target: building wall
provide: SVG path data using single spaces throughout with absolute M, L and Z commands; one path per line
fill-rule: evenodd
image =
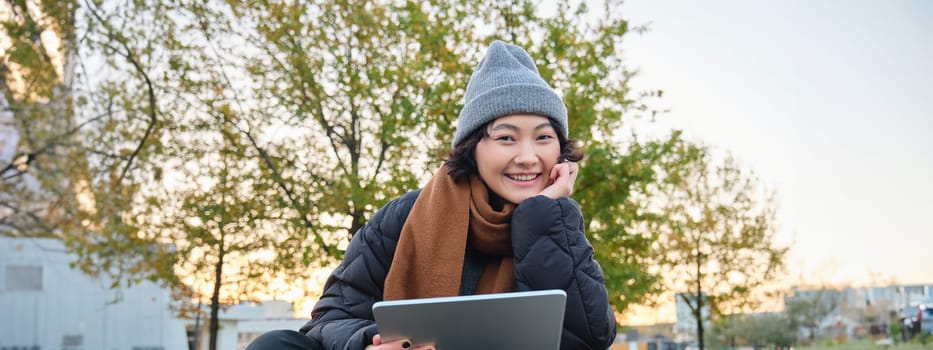
M 169 309 L 171 295 L 155 284 L 146 282 L 130 287 L 109 289 L 110 280 L 102 278 L 92 278 L 68 266 L 73 257 L 66 253 L 61 243 L 55 240 L 0 237 L 0 350 L 18 347 L 41 349 L 162 350 L 187 348 L 184 321 L 176 318 Z

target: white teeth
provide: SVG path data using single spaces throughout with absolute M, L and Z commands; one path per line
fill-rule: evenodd
M 511 178 L 518 181 L 529 181 L 533 180 L 538 176 L 534 174 L 516 174 L 514 175 L 509 175 L 507 176 Z

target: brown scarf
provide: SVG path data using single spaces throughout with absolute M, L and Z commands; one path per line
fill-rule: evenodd
M 485 268 L 474 294 L 481 294 L 512 291 L 514 270 L 510 234 L 510 221 L 513 205 L 507 203 L 501 211 L 494 211 L 489 202 L 488 189 L 481 180 L 473 175 L 468 183 L 457 184 L 447 173 L 449 169 L 442 166 L 424 188 L 417 199 L 402 229 L 394 258 L 385 281 L 384 300 L 392 300 L 459 295 L 467 238 L 475 249 L 488 254 L 499 255 L 502 259 L 492 259 Z

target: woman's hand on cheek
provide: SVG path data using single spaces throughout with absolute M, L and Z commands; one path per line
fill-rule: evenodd
M 573 192 L 573 188 L 578 172 L 578 164 L 575 162 L 566 162 L 557 164 L 549 171 L 549 178 L 552 183 L 539 194 L 544 195 L 552 199 L 557 199 L 563 197 L 570 196 Z
M 404 339 L 385 343 L 382 343 L 381 336 L 377 334 L 373 338 L 372 345 L 367 346 L 365 350 L 434 350 L 435 348 L 429 345 L 424 346 L 412 347 L 412 343 L 408 340 Z

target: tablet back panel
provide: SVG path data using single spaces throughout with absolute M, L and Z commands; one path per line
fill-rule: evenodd
M 566 293 L 560 289 L 539 291 L 521 292 L 377 302 L 372 308 L 379 332 L 385 342 L 404 338 L 411 339 L 415 346 L 434 343 L 438 350 L 481 349 L 559 349 L 566 298 Z

